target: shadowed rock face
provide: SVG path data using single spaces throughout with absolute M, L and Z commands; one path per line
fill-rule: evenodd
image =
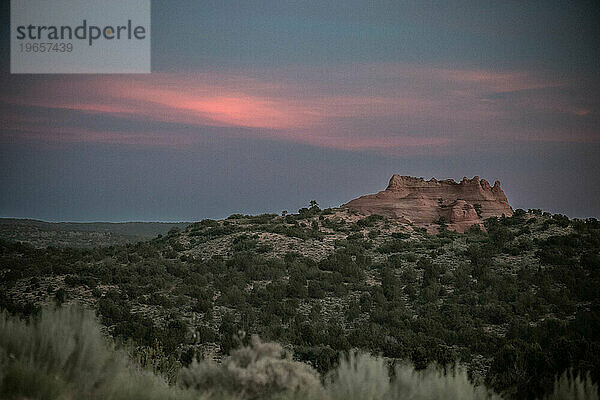
M 342 206 L 367 215 L 372 214 L 378 214 L 399 220 L 432 230 L 436 229 L 435 223 L 443 216 L 450 229 L 463 232 L 473 225 L 477 224 L 483 227 L 483 220 L 492 216 L 512 216 L 513 211 L 497 180 L 492 187 L 487 181 L 476 176 L 472 179 L 464 178 L 458 183 L 451 179 L 438 181 L 434 178 L 426 182 L 423 178 L 395 175 L 391 178 L 387 188 L 379 193 L 359 197 Z

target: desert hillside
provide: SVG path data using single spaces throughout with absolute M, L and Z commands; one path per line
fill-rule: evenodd
M 165 234 L 173 227 L 183 228 L 190 223 L 132 222 L 115 223 L 99 222 L 82 223 L 66 222 L 48 222 L 30 219 L 0 218 L 0 238 L 12 241 L 29 243 L 35 247 L 43 248 L 48 246 L 63 247 L 84 247 L 88 248 L 102 246 L 117 245 L 151 239 L 160 234 Z
M 600 224 L 595 220 L 575 220 L 534 210 L 516 210 L 511 217 L 487 217 L 483 231 L 477 225 L 460 234 L 440 224 L 435 235 L 407 222 L 374 214 L 366 216 L 347 208 L 321 209 L 314 203 L 294 214 L 233 215 L 223 220 L 204 220 L 139 243 L 91 248 L 37 248 L 5 240 L 0 242 L 1 306 L 14 313 L 32 314 L 44 305 L 79 303 L 96 310 L 108 335 L 135 341 L 138 356 L 157 350 L 165 359 L 154 368 L 176 380 L 178 371 L 195 359 L 224 360 L 234 348 L 249 343 L 252 335 L 281 343 L 293 352 L 295 359 L 307 363 L 324 375 L 337 366 L 340 352 L 359 349 L 399 362 L 408 362 L 418 370 L 430 365 L 463 366 L 475 384 L 483 384 L 509 398 L 539 397 L 551 391 L 555 377 L 569 369 L 589 373 L 597 380 L 600 355 L 598 301 Z

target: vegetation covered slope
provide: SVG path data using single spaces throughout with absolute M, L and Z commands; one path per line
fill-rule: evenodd
M 56 309 L 45 308 L 39 316 L 26 322 L 4 312 L 0 314 L 0 396 L 4 399 L 103 399 L 107 400 L 130 399 L 192 400 L 226 399 L 387 400 L 397 399 L 412 400 L 452 400 L 491 399 L 499 398 L 483 387 L 473 387 L 463 370 L 445 371 L 429 369 L 418 372 L 408 365 L 396 365 L 390 378 L 388 362 L 380 358 L 353 352 L 341 359 L 338 367 L 321 380 L 315 370 L 308 365 L 291 359 L 290 354 L 276 343 L 263 343 L 255 335 L 250 345 L 236 350 L 220 365 L 208 361 L 196 362 L 180 371 L 178 384 L 169 385 L 162 376 L 140 366 L 124 349 L 120 349 L 104 337 L 92 313 L 79 307 L 68 306 Z M 597 388 L 588 377 L 574 379 L 566 374 L 556 380 L 551 399 L 598 399 Z
M 36 247 L 45 247 L 49 246 L 62 247 L 92 247 L 125 244 L 153 238 L 160 234 L 164 234 L 174 227 L 185 228 L 190 223 L 132 222 L 116 223 L 98 222 L 84 223 L 64 222 L 56 223 L 27 219 L 0 218 L 0 238 L 8 240 L 28 243 Z
M 335 209 L 321 210 L 314 204 L 291 215 L 232 216 L 222 221 L 204 220 L 147 242 L 91 249 L 38 249 L 10 242 L 0 242 L 2 306 L 13 312 L 34 313 L 42 303 L 78 301 L 96 309 L 107 332 L 116 337 L 133 339 L 137 346 L 132 352 L 143 365 L 165 374 L 173 384 L 181 367 L 206 357 L 219 361 L 238 346 L 249 345 L 253 333 L 293 350 L 296 360 L 307 362 L 324 376 L 337 366 L 340 353 L 356 348 L 396 361 L 409 360 L 418 371 L 433 363 L 448 367 L 456 364 L 465 366 L 471 378 L 510 398 L 537 398 L 551 393 L 555 377 L 570 369 L 577 373 L 589 373 L 595 383 L 600 377 L 600 320 L 599 316 L 600 224 L 597 220 L 570 220 L 564 216 L 518 210 L 513 217 L 487 219 L 485 233 L 474 229 L 462 235 L 443 229 L 435 235 L 376 216 L 364 217 Z

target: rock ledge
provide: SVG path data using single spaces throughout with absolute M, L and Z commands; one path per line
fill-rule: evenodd
M 429 180 L 408 176 L 393 174 L 386 189 L 376 194 L 362 196 L 341 206 L 367 215 L 377 214 L 396 219 L 420 227 L 424 227 L 431 231 L 437 230 L 437 222 L 442 218 L 447 222 L 448 228 L 459 232 L 463 232 L 473 225 L 477 224 L 483 227 L 483 220 L 492 216 L 512 216 L 513 212 L 504 193 L 500 187 L 500 182 L 496 181 L 493 186 L 487 181 L 476 176 L 471 179 L 464 177 L 460 182 L 456 182 L 452 179 L 438 180 L 433 178 Z

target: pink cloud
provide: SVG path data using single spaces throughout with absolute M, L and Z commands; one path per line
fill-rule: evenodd
M 409 64 L 364 64 L 336 68 L 326 73 L 327 80 L 318 74 L 308 74 L 311 78 L 298 78 L 293 71 L 274 71 L 265 78 L 242 73 L 238 74 L 215 72 L 181 74 L 159 73 L 143 76 L 78 76 L 70 80 L 48 78 L 27 87 L 16 95 L 0 95 L 0 101 L 11 104 L 46 107 L 141 121 L 186 124 L 192 126 L 208 126 L 249 128 L 244 134 L 338 149 L 387 151 L 391 149 L 440 148 L 458 141 L 474 139 L 478 136 L 514 138 L 521 141 L 522 133 L 503 128 L 501 124 L 511 119 L 515 109 L 492 95 L 532 89 L 557 88 L 567 84 L 563 81 L 544 78 L 526 71 L 501 71 L 442 68 Z M 180 132 L 159 134 L 146 132 L 103 132 L 86 127 L 67 127 L 46 130 L 38 125 L 30 128 L 31 138 L 61 141 L 86 141 L 165 146 L 190 145 L 201 141 L 202 137 Z M 571 106 L 567 98 L 551 99 L 543 97 L 537 102 L 534 98 L 519 100 L 519 110 L 560 109 L 579 116 L 588 116 L 592 111 L 587 108 Z M 21 118 L 11 115 L 10 120 L 14 130 L 26 132 L 28 125 L 35 125 L 35 117 Z M 374 128 L 367 130 L 360 127 L 370 123 Z M 547 140 L 554 141 L 557 135 L 548 135 Z M 567 141 L 573 135 L 563 135 Z M 360 126 L 355 121 L 366 121 Z M 540 135 L 539 140 L 545 140 L 546 136 Z

